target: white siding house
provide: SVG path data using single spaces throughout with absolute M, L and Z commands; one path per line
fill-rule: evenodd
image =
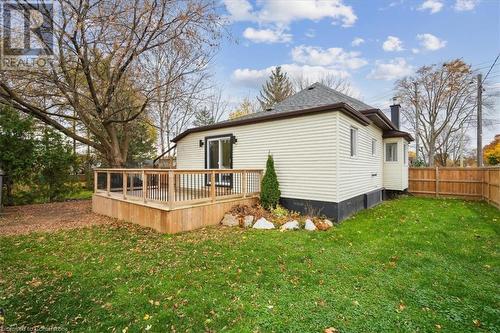
M 377 109 L 316 83 L 310 87 L 288 98 L 273 109 L 233 120 L 188 130 L 174 139 L 177 145 L 177 168 L 183 169 L 232 168 L 236 169 L 251 168 L 265 169 L 268 154 L 274 155 L 275 167 L 280 185 L 282 205 L 303 212 L 313 209 L 317 213 L 341 220 L 357 210 L 371 206 L 382 200 L 382 190 L 405 190 L 408 185 L 408 158 L 403 158 L 404 147 L 411 138 L 409 134 L 401 131 Z M 386 143 L 397 143 L 397 158 L 386 159 Z

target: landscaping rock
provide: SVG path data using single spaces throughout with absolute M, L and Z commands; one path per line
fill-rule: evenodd
M 243 227 L 247 228 L 252 227 L 254 220 L 254 216 L 250 215 L 245 215 L 243 221 Z
M 253 228 L 258 229 L 274 229 L 274 224 L 268 221 L 263 217 L 259 219 L 258 219 L 254 225 L 253 224 Z
M 231 214 L 225 214 L 223 219 L 221 222 L 222 225 L 233 227 L 233 226 L 237 226 L 239 225 L 238 218 L 235 216 Z
M 320 230 L 325 231 L 333 227 L 333 223 L 329 220 L 328 219 L 324 219 L 316 224 L 316 227 Z
M 287 222 L 281 226 L 281 229 L 284 230 L 298 230 L 300 228 L 299 223 L 298 221 L 294 220 Z
M 308 219 L 305 221 L 305 225 L 304 229 L 308 231 L 313 231 L 317 230 L 317 228 L 315 224 L 309 219 Z

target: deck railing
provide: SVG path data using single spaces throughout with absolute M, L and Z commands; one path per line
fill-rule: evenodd
M 262 170 L 256 169 L 221 169 L 199 170 L 165 169 L 101 169 L 94 169 L 94 193 L 110 196 L 119 197 L 125 200 L 141 200 L 145 203 L 157 203 L 164 204 L 169 208 L 234 198 L 242 198 L 259 195 Z

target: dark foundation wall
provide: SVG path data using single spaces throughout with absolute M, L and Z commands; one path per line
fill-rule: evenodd
M 356 212 L 366 208 L 372 207 L 382 201 L 382 189 L 378 189 L 349 199 L 338 203 L 322 201 L 288 198 L 280 198 L 280 204 L 287 209 L 299 212 L 303 214 L 312 215 L 323 215 L 338 222 L 342 221 Z

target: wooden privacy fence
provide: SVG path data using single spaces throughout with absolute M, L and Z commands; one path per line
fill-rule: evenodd
M 238 198 L 244 198 L 257 195 L 260 191 L 260 186 L 262 170 L 254 169 L 185 170 L 177 169 L 94 169 L 94 193 L 131 201 L 141 201 L 145 203 L 151 203 L 164 204 L 166 208 L 173 208 L 181 206 L 212 202 L 219 200 Z
M 416 195 L 423 195 L 441 197 L 454 197 L 480 200 L 484 200 L 500 208 L 500 167 L 467 168 L 447 167 L 437 168 L 409 168 L 409 192 Z

